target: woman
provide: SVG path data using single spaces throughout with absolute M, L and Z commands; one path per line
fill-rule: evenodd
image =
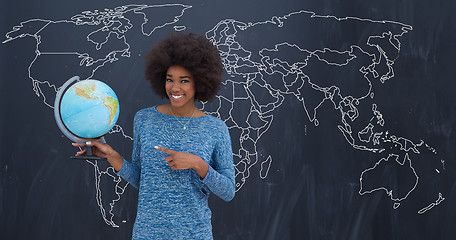
M 161 96 L 169 99 L 169 103 L 154 107 L 143 109 L 136 113 L 134 121 L 134 143 L 131 164 L 108 145 L 94 141 L 86 143 L 93 146 L 95 155 L 106 158 L 119 175 L 139 190 L 137 214 L 133 230 L 133 239 L 212 239 L 211 212 L 208 206 L 208 195 L 212 192 L 227 202 L 234 197 L 235 189 L 234 170 L 230 137 L 227 126 L 220 119 L 204 113 L 195 106 L 195 100 L 208 101 L 215 97 L 221 84 L 223 69 L 218 51 L 205 37 L 192 34 L 171 34 L 155 46 L 146 57 L 146 77 L 151 83 L 152 88 Z M 83 156 L 85 150 L 76 153 Z M 74 146 L 84 146 L 75 142 Z

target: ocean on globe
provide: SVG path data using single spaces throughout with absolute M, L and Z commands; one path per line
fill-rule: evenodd
M 77 82 L 64 92 L 60 104 L 60 115 L 64 125 L 70 132 L 81 138 L 97 138 L 102 136 L 111 130 L 117 121 L 119 114 L 119 101 L 114 91 L 106 84 L 100 81 L 90 79 Z

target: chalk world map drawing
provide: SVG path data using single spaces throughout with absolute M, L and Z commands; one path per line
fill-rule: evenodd
M 374 192 L 382 192 L 391 200 L 392 208 L 398 209 L 405 200 L 419 201 L 410 197 L 423 178 L 415 169 L 415 162 L 424 158 L 435 163 L 425 173 L 425 179 L 436 179 L 445 169 L 445 161 L 430 144 L 420 139 L 412 139 L 390 132 L 383 116 L 381 103 L 376 102 L 376 90 L 387 86 L 389 81 L 401 81 L 395 78 L 395 61 L 399 58 L 403 36 L 414 30 L 412 26 L 400 22 L 352 17 L 323 16 L 310 11 L 297 10 L 281 16 L 272 16 L 268 19 L 251 19 L 250 23 L 231 19 L 223 19 L 206 31 L 206 37 L 219 48 L 226 74 L 221 91 L 213 103 L 200 103 L 201 109 L 224 120 L 230 130 L 233 142 L 233 153 L 236 172 L 236 190 L 240 191 L 253 175 L 267 180 L 269 172 L 275 170 L 275 161 L 281 161 L 273 153 L 261 154 L 258 150 L 261 138 L 269 131 L 275 115 L 275 111 L 283 106 L 285 98 L 294 98 L 306 115 L 311 127 L 320 128 L 321 106 L 329 104 L 338 114 L 339 121 L 337 127 L 345 139 L 348 147 L 374 154 L 374 164 L 359 173 L 359 195 L 368 195 Z M 30 19 L 19 23 L 6 33 L 2 43 L 7 44 L 20 38 L 32 38 L 36 40 L 35 56 L 28 67 L 28 73 L 34 93 L 49 109 L 58 89 L 67 79 L 52 72 L 53 63 L 62 62 L 77 69 L 74 73 L 84 79 L 91 78 L 98 71 L 117 61 L 127 64 L 134 58 L 141 57 L 136 53 L 132 54 L 129 33 L 134 32 L 151 38 L 158 29 L 170 31 L 189 31 L 185 24 L 180 22 L 181 18 L 195 6 L 181 4 L 141 5 L 132 4 L 109 9 L 85 11 L 63 20 Z M 102 169 L 97 162 L 86 161 L 95 169 L 96 200 L 106 224 L 116 227 L 113 210 L 129 185 L 114 173 L 112 168 Z M 420 203 L 416 214 L 421 214 L 440 204 L 445 198 L 437 187 L 427 192 L 434 201 Z M 295 30 L 309 33 L 309 41 L 301 42 L 286 38 Z M 49 37 L 57 33 L 77 38 L 78 45 L 62 44 L 61 39 Z M 126 141 L 132 141 L 130 134 L 126 134 L 119 124 L 109 134 L 121 134 Z M 343 35 L 346 28 L 362 28 L 363 35 Z M 114 181 L 114 189 L 100 189 L 100 181 Z M 331 35 L 319 30 L 323 25 L 331 29 Z M 325 39 L 341 39 L 340 44 L 329 43 Z M 159 12 L 167 17 L 153 17 Z

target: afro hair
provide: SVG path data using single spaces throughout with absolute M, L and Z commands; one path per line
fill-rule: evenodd
M 166 72 L 170 66 L 179 65 L 187 69 L 193 76 L 195 83 L 195 99 L 203 102 L 212 100 L 218 92 L 221 84 L 223 73 L 223 67 L 221 61 L 220 55 L 218 50 L 206 37 L 192 33 L 187 34 L 171 33 L 168 36 L 155 45 L 145 57 L 146 65 L 145 76 L 147 80 L 151 82 L 151 87 L 159 96 L 168 98 L 165 89 Z

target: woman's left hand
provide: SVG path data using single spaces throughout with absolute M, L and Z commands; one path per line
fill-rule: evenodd
M 155 146 L 157 150 L 164 152 L 170 155 L 170 156 L 165 157 L 165 161 L 167 161 L 172 170 L 192 169 L 196 170 L 202 179 L 206 176 L 207 172 L 208 172 L 209 166 L 203 159 L 196 155 L 188 153 L 176 151 L 161 147 Z

